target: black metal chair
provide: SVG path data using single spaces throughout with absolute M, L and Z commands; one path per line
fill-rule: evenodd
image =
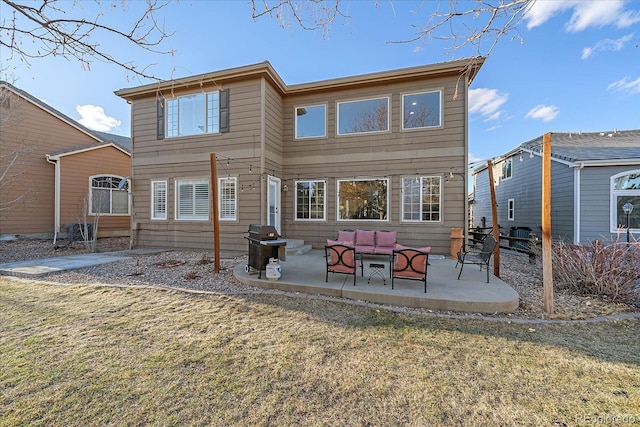
M 472 264 L 479 265 L 481 271 L 483 265 L 486 266 L 487 274 L 487 283 L 489 283 L 489 265 L 491 257 L 497 244 L 497 242 L 491 233 L 485 237 L 481 250 L 466 249 L 462 248 L 457 255 L 457 262 L 456 266 L 461 263 L 460 273 L 459 271 L 458 280 L 459 280 L 465 264 Z
M 339 244 L 325 245 L 326 271 L 326 276 L 325 281 L 328 282 L 328 276 L 329 272 L 353 275 L 353 284 L 356 285 L 357 268 L 360 268 L 361 272 L 361 276 L 363 276 L 363 263 L 360 254 L 356 254 L 354 247 Z

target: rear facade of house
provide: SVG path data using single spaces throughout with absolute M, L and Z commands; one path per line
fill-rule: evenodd
M 282 236 L 320 247 L 343 229 L 397 230 L 399 243 L 411 246 L 432 246 L 435 253 L 449 253 L 451 228 L 463 228 L 466 220 L 467 87 L 484 60 L 478 57 L 465 75 L 470 59 L 339 79 L 287 86 L 268 62 L 118 91 L 131 105 L 133 149 L 132 165 L 133 225 L 137 247 L 159 246 L 209 250 L 213 247 L 212 190 L 217 189 L 220 245 L 225 250 L 246 251 L 248 225 L 255 223 L 274 225 Z M 212 176 L 212 157 L 216 172 Z

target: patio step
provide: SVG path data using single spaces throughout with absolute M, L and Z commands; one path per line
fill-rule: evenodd
M 305 245 L 304 240 L 300 239 L 286 239 L 287 244 L 286 245 L 286 252 L 287 256 L 294 255 L 300 255 L 304 254 L 308 252 L 312 249 L 312 245 Z

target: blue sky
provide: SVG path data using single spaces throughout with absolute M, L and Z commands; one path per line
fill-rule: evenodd
M 548 132 L 573 131 L 591 132 L 640 128 L 640 3 L 614 0 L 539 0 L 519 27 L 522 40 L 504 37 L 491 54 L 470 88 L 469 149 L 471 159 L 485 159 L 502 154 L 520 144 Z M 351 17 L 333 22 L 327 34 L 303 30 L 294 23 L 284 29 L 276 18 L 251 19 L 251 4 L 244 1 L 183 1 L 169 3 L 158 15 L 172 36 L 159 47 L 173 54 L 155 55 L 120 41 L 100 40 L 106 49 L 149 69 L 156 76 L 167 79 L 251 64 L 268 60 L 288 85 L 447 61 L 471 55 L 473 51 L 452 51 L 449 41 L 436 40 L 407 43 L 389 43 L 410 39 L 416 34 L 416 26 L 424 25 L 436 6 L 447 7 L 449 1 L 368 1 L 342 0 L 342 7 Z M 59 57 L 33 60 L 29 67 L 4 50 L 0 50 L 3 78 L 91 128 L 123 135 L 130 135 L 130 108 L 126 102 L 113 94 L 115 90 L 150 82 L 137 80 L 131 73 L 110 64 L 94 62 L 88 70 L 79 63 Z M 110 9 L 111 2 L 99 3 L 105 10 L 101 20 L 108 24 L 134 18 L 146 3 L 134 0 Z M 87 16 L 95 16 L 96 3 L 62 0 L 63 7 L 86 8 Z M 0 17 L 7 18 L 7 5 L 0 4 Z

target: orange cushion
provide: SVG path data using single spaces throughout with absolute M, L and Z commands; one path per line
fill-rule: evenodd
M 413 277 L 422 277 L 422 276 L 426 270 L 427 255 L 421 254 L 421 252 L 427 252 L 420 249 L 413 249 L 409 248 L 400 253 L 395 255 L 394 272 L 401 272 L 400 274 Z M 411 262 L 412 266 L 409 266 L 409 262 Z M 414 271 L 415 268 L 418 272 Z
M 352 271 L 355 269 L 354 259 L 355 251 L 352 247 L 349 247 L 342 242 L 327 240 L 327 246 L 337 245 L 341 245 L 343 246 L 335 247 L 330 249 L 331 263 L 333 269 L 337 269 L 340 265 L 344 264 L 344 266 Z M 342 264 L 336 264 L 340 261 L 339 256 L 342 255 Z

